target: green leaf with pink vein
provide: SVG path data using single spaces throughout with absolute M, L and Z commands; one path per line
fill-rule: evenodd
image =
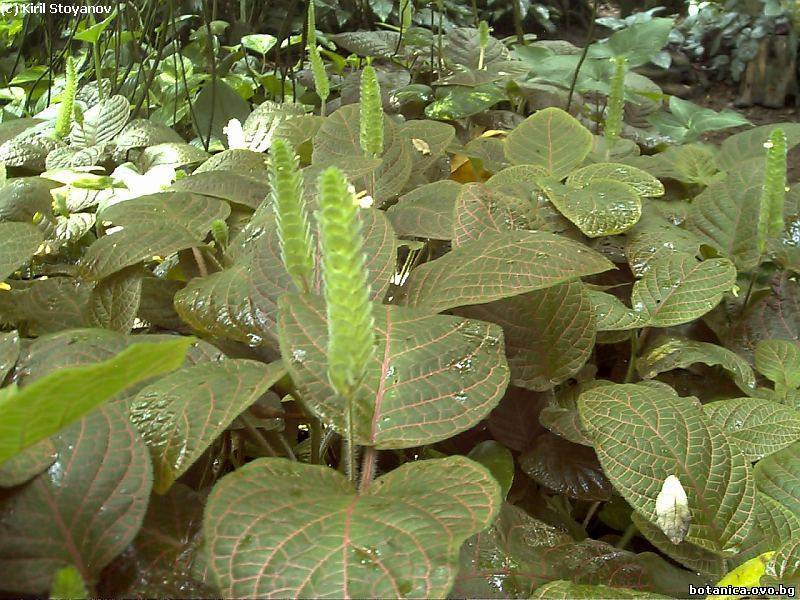
M 499 325 L 388 305 L 374 305 L 377 347 L 357 392 L 354 420 L 355 443 L 386 449 L 404 448 L 434 443 L 448 438 L 477 424 L 497 405 L 509 381 L 509 372 L 503 348 L 503 334 Z M 344 431 L 344 407 L 334 394 L 327 377 L 326 347 L 328 338 L 325 306 L 318 297 L 287 294 L 280 299 L 279 325 L 281 355 L 308 409 L 339 431 Z
M 465 539 L 489 526 L 501 506 L 499 484 L 484 467 L 463 457 L 456 457 L 408 463 L 372 482 L 365 492 L 358 495 L 344 476 L 329 467 L 290 462 L 284 459 L 259 459 L 223 478 L 210 494 L 204 517 L 204 529 L 210 569 L 224 597 L 249 598 L 443 598 L 448 594 L 458 569 L 458 551 Z

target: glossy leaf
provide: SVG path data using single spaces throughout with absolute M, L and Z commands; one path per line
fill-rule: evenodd
M 22 593 L 40 594 L 49 590 L 53 575 L 61 567 L 74 565 L 88 584 L 94 584 L 103 568 L 131 542 L 140 526 L 146 510 L 152 479 L 151 469 L 145 448 L 121 406 L 109 405 L 95 411 L 56 434 L 53 439 L 58 455 L 56 463 L 26 486 L 4 493 L 0 499 L 0 567 L 4 574 L 4 588 Z
M 0 280 L 5 279 L 30 259 L 42 243 L 44 239 L 38 228 L 31 224 L 11 222 L 0 222 Z
M 665 189 L 662 183 L 655 177 L 641 169 L 620 163 L 612 163 L 606 162 L 588 165 L 572 172 L 566 180 L 567 185 L 574 188 L 582 188 L 598 180 L 612 180 L 626 184 L 633 188 L 640 197 L 658 197 L 664 195 Z
M 402 448 L 431 443 L 448 438 L 476 424 L 497 404 L 508 382 L 508 369 L 503 355 L 502 332 L 496 325 L 400 307 L 375 305 L 376 349 L 367 366 L 367 373 L 356 393 L 354 426 L 356 443 L 384 448 Z M 326 372 L 327 328 L 324 305 L 315 297 L 288 295 L 282 298 L 279 323 L 281 354 L 293 379 L 310 410 L 340 431 L 344 430 L 344 408 L 332 391 Z
M 280 362 L 267 365 L 254 361 L 240 359 L 209 363 L 202 363 L 176 371 L 141 390 L 130 402 L 130 417 L 150 450 L 154 472 L 154 492 L 164 494 L 177 478 L 187 470 L 216 438 L 229 426 L 234 419 L 252 404 L 286 373 Z
M 327 467 L 294 463 L 281 459 L 258 459 L 224 478 L 212 491 L 205 513 L 204 528 L 211 570 L 219 583 L 223 597 L 444 597 L 450 589 L 457 567 L 458 550 L 465 539 L 490 525 L 500 506 L 499 486 L 485 468 L 460 456 L 443 459 L 408 463 L 374 481 L 364 494 L 358 495 L 343 475 Z M 265 505 L 264 497 L 272 499 Z
M 507 158 L 515 165 L 528 164 L 543 168 L 547 175 L 560 179 L 564 177 L 581 164 L 592 148 L 592 134 L 572 116 L 559 108 L 546 108 L 537 112 L 514 129 L 507 137 L 505 152 Z
M 102 362 L 60 370 L 21 388 L 13 386 L 0 389 L 0 463 L 58 431 L 78 419 L 97 406 L 134 383 L 174 370 L 182 363 L 192 338 L 178 338 L 167 342 L 134 344 L 114 357 Z
M 580 277 L 609 270 L 614 266 L 600 255 L 580 244 L 566 238 L 543 232 L 514 231 L 494 234 L 487 233 L 480 239 L 461 245 L 441 258 L 422 265 L 413 271 L 407 285 L 406 304 L 438 312 L 453 307 L 486 302 L 535 290 L 542 289 Z
M 544 185 L 544 190 L 555 207 L 587 236 L 593 238 L 624 233 L 636 224 L 641 216 L 641 200 L 635 189 L 628 184 L 610 179 L 597 179 L 579 188 L 570 188 L 551 181 Z
M 800 348 L 797 343 L 786 340 L 765 340 L 756 345 L 755 359 L 756 369 L 767 378 L 778 386 L 795 389 L 800 387 Z
M 578 402 L 583 424 L 595 447 L 606 475 L 631 506 L 652 523 L 656 522 L 656 497 L 665 479 L 671 475 L 677 476 L 687 491 L 692 523 L 686 540 L 721 555 L 738 551 L 753 524 L 755 490 L 749 465 L 738 449 L 731 447 L 723 432 L 708 419 L 693 400 L 641 386 L 628 384 L 598 387 L 583 393 Z
M 535 591 L 531 598 L 573 600 L 584 600 L 596 599 L 600 600 L 608 598 L 622 599 L 649 599 L 653 600 L 670 598 L 662 595 L 625 589 L 615 588 L 600 584 L 595 585 L 575 584 L 571 582 L 561 580 L 544 585 Z

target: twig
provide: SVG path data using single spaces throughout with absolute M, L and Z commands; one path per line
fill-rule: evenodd
M 590 43 L 593 38 L 596 24 L 596 16 L 598 8 L 598 0 L 594 0 L 592 8 L 592 14 L 591 21 L 582 53 L 573 76 L 570 88 L 566 107 L 566 111 L 569 112 L 570 110 L 575 88 L 581 68 L 587 57 Z

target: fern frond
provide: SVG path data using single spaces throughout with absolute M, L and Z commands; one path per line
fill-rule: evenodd
M 270 179 L 272 204 L 276 215 L 281 253 L 285 267 L 298 289 L 308 292 L 313 279 L 314 263 L 314 244 L 309 221 L 303 197 L 303 182 L 298 159 L 289 143 L 281 139 L 275 139 L 271 147 L 271 164 Z
M 380 87 L 374 67 L 367 65 L 362 72 L 360 87 L 360 144 L 362 149 L 368 156 L 375 157 L 380 156 L 384 149 L 384 126 L 383 121 L 384 117 L 382 107 Z

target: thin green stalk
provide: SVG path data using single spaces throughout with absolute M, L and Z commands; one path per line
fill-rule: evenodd
M 636 534 L 638 530 L 634 523 L 630 523 L 626 529 L 615 546 L 618 549 L 624 549 L 630 542 Z

